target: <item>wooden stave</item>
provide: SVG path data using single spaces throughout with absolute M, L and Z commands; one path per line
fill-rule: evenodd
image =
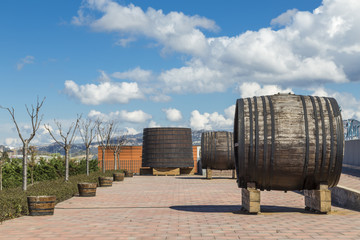
M 341 171 L 344 143 L 342 122 L 339 108 L 335 99 L 331 98 L 322 98 L 309 96 L 289 95 L 281 95 L 266 96 L 243 99 L 238 99 L 236 105 L 234 126 L 235 162 L 239 187 L 246 187 L 247 182 L 256 182 L 258 188 L 262 190 L 291 190 L 314 189 L 318 188 L 320 182 L 327 182 L 330 187 L 334 187 L 338 183 Z M 263 141 L 264 135 L 261 131 L 261 126 L 255 127 L 256 123 L 260 124 L 264 122 L 263 113 L 263 102 L 266 105 L 265 110 L 270 113 L 270 104 L 275 100 L 275 113 L 271 116 L 276 116 L 274 131 L 276 131 L 281 120 L 291 122 L 291 120 L 277 116 L 279 106 L 277 104 L 281 103 L 284 99 L 283 103 L 290 100 L 302 103 L 302 111 L 306 110 L 306 114 L 301 114 L 301 108 L 297 107 L 305 123 L 305 115 L 308 116 L 309 129 L 309 144 L 307 154 L 305 148 L 305 155 L 309 155 L 311 161 L 305 168 L 305 163 L 301 166 L 289 166 L 294 179 L 289 181 L 289 172 L 271 168 L 277 165 L 266 156 L 266 169 L 263 168 L 263 154 L 262 150 L 266 149 L 266 154 L 269 155 L 273 151 L 273 161 L 279 161 L 278 157 L 285 158 L 284 156 L 277 156 L 277 152 L 286 136 L 279 140 L 279 134 L 274 134 L 269 124 L 266 125 L 271 130 L 267 130 L 268 135 L 275 135 L 274 144 L 271 143 L 272 137 L 268 138 L 265 145 Z M 295 153 L 290 154 L 286 157 L 298 157 L 299 151 L 307 145 L 304 136 L 300 136 L 298 144 L 293 142 L 291 146 L 285 146 L 284 150 Z M 326 141 L 322 144 L 322 126 L 331 126 L 333 132 L 330 137 L 330 129 L 325 129 L 324 133 Z M 322 116 L 317 116 L 318 121 L 313 121 L 316 115 L 316 109 L 313 109 L 314 104 L 318 109 L 322 107 Z M 252 114 L 254 125 L 252 131 L 250 131 L 250 117 L 249 105 L 253 108 Z M 314 160 L 315 156 L 320 150 L 321 154 L 316 170 Z M 249 144 L 250 133 L 254 136 L 253 145 Z M 314 137 L 319 135 L 319 144 L 316 138 L 316 143 L 310 142 Z M 311 172 L 317 170 L 322 169 L 319 177 L 315 171 L 312 175 Z M 272 124 L 271 117 L 267 114 L 266 120 Z M 254 155 L 252 161 L 248 156 L 252 154 Z M 330 169 L 325 167 L 331 163 Z M 322 146 L 325 146 L 323 154 L 322 150 Z M 301 119 L 299 116 L 294 119 Z M 258 122 L 254 121 L 258 117 Z M 248 129 L 246 137 L 244 135 Z M 323 157 L 326 161 L 321 161 Z M 302 167 L 301 171 L 297 168 Z M 256 162 L 256 154 L 258 162 Z M 271 176 L 275 173 L 275 177 Z

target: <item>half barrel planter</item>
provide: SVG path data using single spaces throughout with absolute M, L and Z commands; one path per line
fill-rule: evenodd
M 80 198 L 81 197 L 92 197 L 96 196 L 96 193 L 97 183 L 78 183 L 78 189 Z
M 114 177 L 101 177 L 97 178 L 99 179 L 99 186 L 102 187 L 110 187 L 112 186 L 113 178 Z
M 125 171 L 125 177 L 133 177 L 133 172 L 129 171 Z
M 123 173 L 114 173 L 113 176 L 113 181 L 124 181 L 125 174 Z
M 31 216 L 38 216 L 53 215 L 56 201 L 56 196 L 28 196 L 27 198 L 29 214 Z

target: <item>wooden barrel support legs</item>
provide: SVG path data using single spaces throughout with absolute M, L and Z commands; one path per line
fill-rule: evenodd
M 247 188 L 242 188 L 242 211 L 244 211 L 251 214 L 256 214 L 260 213 L 260 190 L 256 189 L 256 187 L 255 183 L 247 183 Z
M 207 168 L 206 171 L 206 179 L 212 179 L 212 170 L 209 168 Z
M 232 179 L 235 179 L 236 175 L 235 174 L 235 169 L 233 169 L 232 172 Z
M 330 213 L 331 211 L 331 192 L 328 188 L 328 183 L 322 183 L 324 184 L 320 184 L 319 190 L 304 190 L 305 202 L 305 209 L 307 210 L 316 212 L 321 213 Z

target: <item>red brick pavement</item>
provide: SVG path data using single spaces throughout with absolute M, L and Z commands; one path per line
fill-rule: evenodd
M 233 179 L 222 179 L 206 180 L 202 178 L 184 176 L 173 177 L 136 176 L 132 178 L 126 178 L 124 182 L 115 182 L 111 188 L 97 188 L 97 197 L 89 198 L 74 197 L 57 205 L 53 216 L 34 217 L 26 216 L 7 221 L 0 225 L 0 239 L 97 239 L 315 239 L 360 239 L 360 212 L 333 207 L 333 213 L 326 215 L 313 214 L 304 211 L 304 200 L 302 195 L 292 192 L 283 192 L 273 191 L 261 193 L 262 214 L 256 215 L 248 215 L 240 213 L 241 193 Z

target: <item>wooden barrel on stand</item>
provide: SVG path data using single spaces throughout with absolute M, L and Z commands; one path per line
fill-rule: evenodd
M 292 94 L 278 94 L 276 95 L 238 99 L 236 105 L 234 127 L 235 166 L 236 166 L 238 186 L 243 188 L 247 187 L 247 183 L 254 183 L 259 190 L 301 190 L 306 189 L 310 190 L 319 188 L 320 183 L 326 183 L 330 188 L 337 185 L 341 173 L 344 148 L 343 124 L 338 103 L 334 98 L 296 95 Z
M 206 132 L 202 133 L 201 140 L 201 164 L 203 169 L 204 169 L 227 170 L 235 169 L 234 151 L 233 138 L 233 133 L 224 131 L 218 131 L 216 132 Z
M 143 167 L 160 168 L 185 168 L 194 166 L 192 143 L 191 128 L 145 128 L 143 132 L 143 142 L 142 165 Z

